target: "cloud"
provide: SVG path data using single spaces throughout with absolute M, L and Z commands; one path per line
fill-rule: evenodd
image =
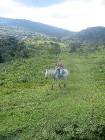
M 1 0 L 0 3 L 0 16 L 4 17 L 15 18 L 29 19 L 30 20 L 40 22 L 51 25 L 67 29 L 71 30 L 78 31 L 84 28 L 94 26 L 105 26 L 105 18 L 104 20 L 105 7 L 103 3 L 103 0 L 65 0 L 65 2 L 61 3 L 56 3 L 55 5 L 51 5 L 47 7 L 31 7 L 27 5 L 24 5 L 18 2 L 15 1 L 17 0 Z

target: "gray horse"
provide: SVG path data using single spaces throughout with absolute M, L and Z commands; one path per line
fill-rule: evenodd
M 68 70 L 66 69 L 58 69 L 60 70 L 56 69 L 46 69 L 45 74 L 45 78 L 46 78 L 50 77 L 54 79 L 54 81 L 57 80 L 57 81 L 66 80 L 69 74 Z M 61 85 L 59 82 L 59 86 L 61 89 Z M 64 88 L 66 86 L 64 82 Z M 53 89 L 53 84 L 52 87 Z

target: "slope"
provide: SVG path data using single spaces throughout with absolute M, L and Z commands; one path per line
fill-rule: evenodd
M 40 59 L 37 57 L 30 58 L 26 60 L 19 60 L 9 63 L 0 65 L 1 69 L 0 76 L 4 81 L 4 85 L 1 86 L 0 95 L 0 104 L 1 108 L 0 117 L 2 121 L 0 129 L 0 138 L 6 140 L 10 139 L 14 139 L 19 140 L 19 139 L 26 140 L 38 139 L 36 140 L 44 139 L 42 140 L 48 139 L 50 140 L 55 139 L 62 140 L 69 139 L 93 139 L 97 140 L 105 138 L 104 131 L 105 125 L 105 118 L 104 120 L 105 112 L 104 108 L 105 102 L 104 103 L 105 96 L 104 92 L 105 88 L 105 85 L 103 77 L 103 72 L 105 68 L 104 63 L 105 52 L 97 53 L 89 55 L 86 57 L 82 55 L 74 54 L 71 55 L 66 53 L 59 56 L 59 58 L 52 56 L 42 56 Z M 47 66 L 54 67 L 55 63 L 58 59 L 63 59 L 66 67 L 71 71 L 71 74 L 68 78 L 67 83 L 67 87 L 61 89 L 56 85 L 52 91 L 50 88 L 53 80 L 44 80 L 44 71 Z
M 50 36 L 59 37 L 70 36 L 75 32 L 71 32 L 67 30 L 51 26 L 37 22 L 33 22 L 28 20 L 22 19 L 16 19 L 4 18 L 0 18 L 0 25 L 4 26 L 15 27 L 23 29 L 26 31 L 36 32 L 44 34 Z

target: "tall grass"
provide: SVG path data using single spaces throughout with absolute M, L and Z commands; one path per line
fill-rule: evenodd
M 4 64 L 0 64 L 0 83 L 1 81 L 0 90 L 0 117 L 1 121 L 0 132 L 0 139 L 3 140 L 39 140 L 64 140 L 83 139 L 100 140 L 105 139 L 105 133 L 104 135 L 105 127 L 105 95 L 104 91 L 105 87 L 104 74 L 105 67 L 104 62 L 104 52 L 100 53 L 98 52 L 87 56 L 75 54 L 62 53 L 58 58 L 54 56 L 47 56 L 28 58 L 26 61 L 25 59 L 12 61 L 8 63 Z M 70 72 L 68 79 L 66 88 L 60 88 L 56 86 L 53 90 L 50 89 L 52 81 L 51 79 L 46 80 L 44 77 L 44 72 L 47 67 L 54 67 L 58 59 L 63 59 L 65 66 Z

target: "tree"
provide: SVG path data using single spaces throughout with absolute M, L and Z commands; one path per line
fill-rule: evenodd
M 57 43 L 52 43 L 51 41 L 51 47 L 50 45 L 49 52 L 50 54 L 54 54 L 57 55 L 61 53 L 61 49 L 59 44 Z
M 3 63 L 4 61 L 2 56 L 0 52 L 0 63 Z
M 24 42 L 21 41 L 21 42 L 15 38 L 13 37 L 6 37 L 1 39 L 0 40 L 0 63 L 11 60 L 12 58 L 17 57 L 24 57 L 24 58 L 28 57 L 29 53 L 29 51 L 26 46 Z

